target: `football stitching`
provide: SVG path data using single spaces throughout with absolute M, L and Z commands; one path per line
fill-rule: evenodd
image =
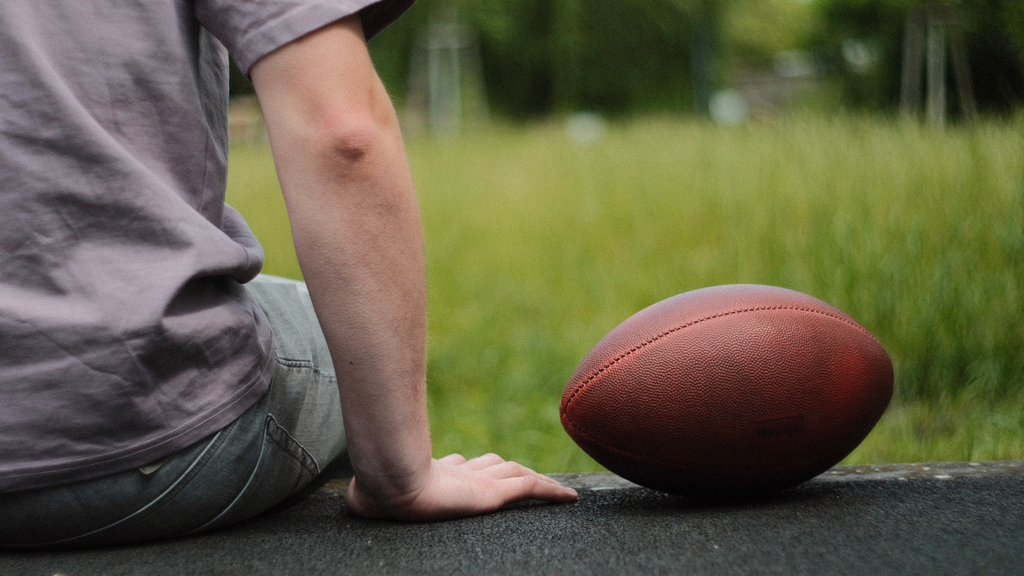
M 569 424 L 573 424 L 567 410 L 575 398 L 589 384 L 607 369 L 637 351 L 671 334 L 697 324 L 717 318 L 743 313 L 763 311 L 788 310 L 807 312 L 824 316 L 838 320 L 850 325 L 865 333 L 878 343 L 873 334 L 855 322 L 837 315 L 809 308 L 790 306 L 763 306 L 729 311 L 701 318 L 680 326 L 675 327 L 655 336 L 640 344 L 636 345 L 605 364 L 592 373 L 584 380 L 579 383 L 565 402 L 561 413 Z M 591 438 L 577 428 L 573 426 L 583 437 Z

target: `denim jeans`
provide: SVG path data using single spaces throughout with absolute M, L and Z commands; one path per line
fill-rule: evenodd
M 192 534 L 232 524 L 255 516 L 295 496 L 312 485 L 328 465 L 345 465 L 347 457 L 335 372 L 304 283 L 263 275 L 246 285 L 272 323 L 276 358 L 275 369 L 268 393 L 230 425 L 182 451 L 143 467 L 96 479 L 66 485 L 0 495 L 0 547 L 71 547 L 120 544 Z

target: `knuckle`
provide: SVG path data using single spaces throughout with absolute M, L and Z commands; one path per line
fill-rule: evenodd
M 494 453 L 487 453 L 480 457 L 481 460 L 490 463 L 496 463 L 494 464 L 500 463 L 504 461 L 500 456 Z
M 511 472 L 518 476 L 526 476 L 531 471 L 524 466 L 516 462 L 506 462 L 505 465 Z

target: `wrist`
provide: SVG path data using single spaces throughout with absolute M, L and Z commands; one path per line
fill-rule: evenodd
M 355 477 L 358 481 L 360 492 L 377 502 L 392 502 L 415 497 L 429 481 L 432 461 L 432 449 L 426 422 L 414 425 L 416 418 L 404 419 L 406 426 L 376 430 L 372 436 L 366 433 L 370 428 L 366 425 L 359 434 L 349 434 L 349 449 Z M 354 415 L 354 421 L 364 414 Z M 346 422 L 347 426 L 355 422 Z
M 406 515 L 403 511 L 410 510 L 430 482 L 430 477 L 434 472 L 431 464 L 432 460 L 428 460 L 426 468 L 407 475 L 395 476 L 382 476 L 356 472 L 349 486 L 346 497 L 350 509 L 360 516 L 374 518 L 404 519 Z

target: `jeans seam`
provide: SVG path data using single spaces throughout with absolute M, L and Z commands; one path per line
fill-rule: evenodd
M 104 526 L 88 532 L 64 539 L 42 543 L 32 544 L 31 547 L 44 547 L 70 543 L 82 539 L 99 534 L 114 527 L 139 517 L 162 502 L 168 497 L 178 492 L 189 480 L 195 476 L 194 472 L 201 462 L 205 461 L 207 455 L 213 446 L 218 443 L 222 431 L 218 431 L 199 455 L 193 461 L 189 466 L 171 485 L 155 498 L 151 500 L 145 505 L 131 513 L 119 519 Z
M 309 360 L 277 357 L 276 362 L 283 367 L 291 369 L 307 369 L 312 371 L 315 375 L 327 378 L 333 381 L 337 381 L 336 375 L 332 372 L 326 372 L 320 369 L 315 362 Z
M 310 360 L 290 358 L 284 358 L 280 356 L 276 358 L 277 363 L 288 368 L 305 368 L 316 369 L 314 363 Z
M 223 517 L 234 509 L 239 502 L 243 500 L 259 471 L 264 458 L 264 449 L 267 436 L 265 433 L 261 441 L 259 457 L 252 470 L 245 484 L 229 505 L 212 519 L 189 531 L 185 534 L 194 534 L 201 531 L 214 524 Z
M 267 436 L 278 446 L 283 450 L 292 455 L 304 469 L 315 477 L 320 474 L 320 469 L 319 464 L 309 451 L 283 427 L 279 424 L 272 414 L 267 414 Z M 295 449 L 299 450 L 299 454 L 295 454 Z

